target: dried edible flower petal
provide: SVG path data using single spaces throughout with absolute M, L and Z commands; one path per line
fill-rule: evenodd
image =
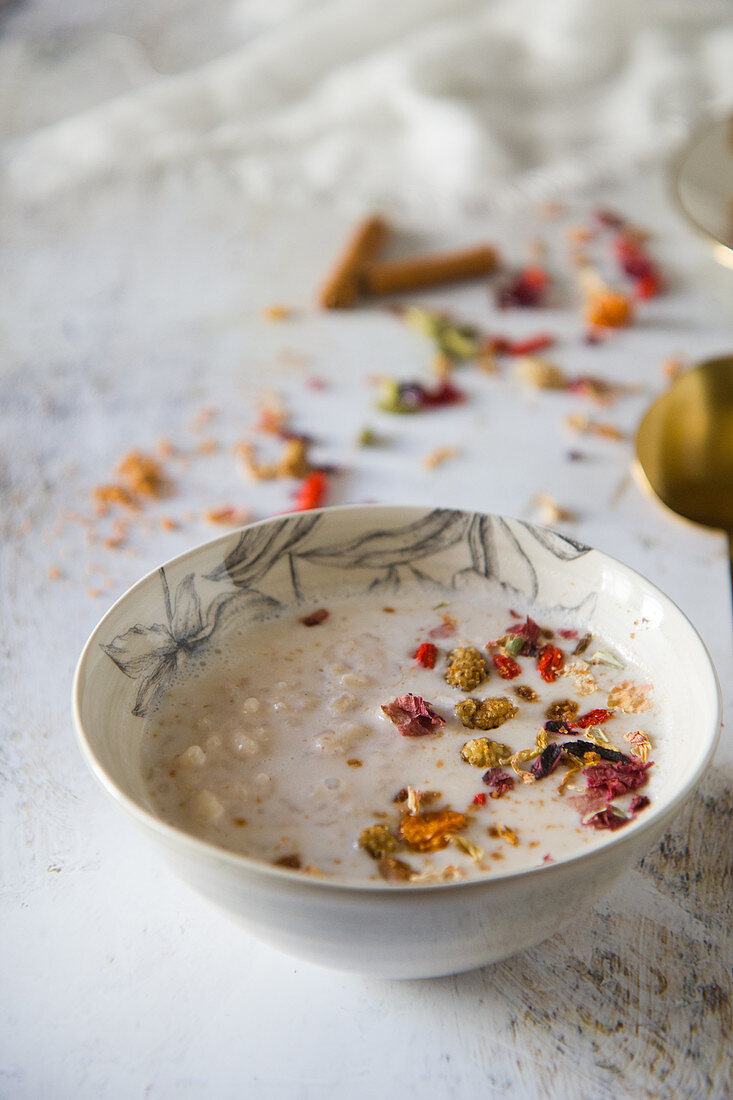
M 518 359 L 515 366 L 515 372 L 518 379 L 523 384 L 539 389 L 564 390 L 567 385 L 567 377 L 560 367 L 546 359 L 536 356 L 527 355 Z
M 359 847 L 363 849 L 374 859 L 381 859 L 395 850 L 399 847 L 399 841 L 387 826 L 382 824 L 377 824 L 363 829 L 358 840 Z
M 483 682 L 488 676 L 488 669 L 485 661 L 479 650 L 474 647 L 459 647 L 451 652 L 449 656 L 449 664 L 445 674 L 446 681 L 452 686 L 457 687 L 465 691 L 473 690 Z
M 483 859 L 484 853 L 483 849 L 471 841 L 459 835 L 453 835 L 450 839 L 450 843 L 469 856 L 474 862 L 478 863 Z
M 653 707 L 652 701 L 648 698 L 648 694 L 651 690 L 652 684 L 638 685 L 628 680 L 615 685 L 609 694 L 607 704 L 609 708 L 617 709 L 625 713 L 640 713 L 650 711 Z
M 414 658 L 417 664 L 426 669 L 434 669 L 437 656 L 437 648 L 433 643 L 427 642 L 420 645 L 414 655 Z
M 440 868 L 430 868 L 420 873 L 413 873 L 410 880 L 412 885 L 430 885 L 453 881 L 464 878 L 466 873 L 463 868 L 452 865 L 448 865 Z
M 587 658 L 589 663 L 602 665 L 615 668 L 622 670 L 625 666 L 624 662 L 616 655 L 608 651 L 597 651 Z
M 484 737 L 467 741 L 463 746 L 460 754 L 462 759 L 473 766 L 485 768 L 493 767 L 508 761 L 511 755 L 511 749 L 507 746 Z
M 588 649 L 593 637 L 591 633 L 587 633 L 581 637 L 573 651 L 573 656 L 580 656 Z
M 621 814 L 614 808 L 606 807 L 606 808 L 595 812 L 582 823 L 598 830 L 606 829 L 614 831 L 627 823 L 629 819 Z
M 644 795 L 635 795 L 632 800 L 629 807 L 631 813 L 636 814 L 650 805 L 650 800 L 648 796 Z
M 538 747 L 521 750 L 510 757 L 509 763 L 515 773 L 520 776 L 523 782 L 528 783 L 535 782 L 534 777 L 531 772 L 526 771 L 520 766 L 529 762 L 537 758 L 540 754 L 542 749 Z
M 442 810 L 403 816 L 400 828 L 401 835 L 410 848 L 419 851 L 433 851 L 446 847 L 453 834 L 465 828 L 468 822 L 464 814 L 448 810 Z
M 587 752 L 593 752 L 606 761 L 617 762 L 637 767 L 641 765 L 633 765 L 631 758 L 616 750 L 601 746 L 585 740 L 576 740 L 576 741 L 564 743 L 563 747 L 564 751 L 582 759 Z
M 639 730 L 627 732 L 623 737 L 627 742 L 634 747 L 636 755 L 640 757 L 642 763 L 646 763 L 651 749 L 651 743 L 648 737 L 644 732 Z
M 512 680 L 521 674 L 521 666 L 510 656 L 502 654 L 495 654 L 492 659 L 495 667 L 501 678 L 507 680 Z M 518 641 L 521 639 L 514 639 Z
M 542 522 L 550 524 L 573 521 L 577 519 L 577 513 L 570 509 L 561 505 L 550 495 L 544 492 L 536 493 L 533 499 L 533 504 L 539 508 Z
M 465 400 L 464 394 L 449 380 L 440 381 L 434 388 L 430 389 L 419 382 L 406 382 L 400 383 L 392 379 L 382 379 L 377 400 L 377 407 L 383 411 L 401 414 L 418 412 L 422 409 L 460 403 Z
M 396 698 L 390 703 L 382 705 L 381 709 L 397 727 L 402 736 L 423 736 L 437 733 L 445 724 L 445 720 L 433 710 L 432 706 L 422 698 L 410 693 Z
M 407 324 L 420 333 L 434 340 L 440 353 L 448 358 L 462 360 L 474 358 L 479 353 L 481 344 L 478 332 L 474 327 L 455 323 L 451 318 L 443 314 L 409 305 L 404 311 L 403 315 Z
M 648 770 L 654 765 L 631 760 L 618 753 L 609 759 L 613 762 L 595 764 L 593 767 L 584 768 L 583 772 L 587 780 L 587 789 L 602 797 L 607 802 L 644 786 L 648 781 Z M 603 751 L 598 747 L 597 752 Z
M 569 676 L 573 679 L 576 691 L 579 696 L 585 696 L 595 693 L 598 689 L 597 682 L 584 662 L 575 662 L 565 665 L 562 671 L 562 675 Z
M 472 804 L 477 806 L 481 806 L 485 805 L 487 796 L 485 792 L 479 792 L 473 797 Z
M 513 790 L 515 781 L 513 776 L 499 767 L 495 766 L 488 769 L 482 777 L 482 782 L 491 788 L 490 795 L 491 799 L 499 799 L 508 791 Z
M 544 729 L 548 732 L 556 735 L 569 736 L 574 734 L 575 730 L 563 720 L 552 719 L 545 722 Z
M 519 846 L 519 838 L 517 833 L 509 827 L 505 825 L 500 825 L 498 826 L 491 826 L 488 831 L 490 835 L 503 839 L 513 846 Z
M 521 638 L 523 641 L 522 648 L 517 652 L 511 652 L 512 656 L 522 655 L 523 656 L 535 656 L 537 652 L 537 646 L 540 636 L 540 628 L 538 624 L 528 616 L 524 621 L 518 624 L 510 626 L 506 631 L 507 635 L 512 635 Z
M 545 270 L 537 265 L 532 265 L 525 268 L 498 286 L 495 298 L 497 306 L 502 309 L 516 306 L 521 307 L 537 307 L 544 304 L 548 283 L 548 276 Z
M 222 506 L 224 507 L 207 509 L 204 513 L 204 519 L 208 522 L 219 525 L 232 526 L 242 526 L 246 524 L 250 521 L 252 513 L 249 508 L 237 508 L 233 506 Z
M 438 446 L 423 458 L 422 464 L 425 469 L 430 470 L 434 469 L 450 459 L 457 456 L 459 452 L 457 448 L 450 446 Z
M 497 728 L 517 715 L 519 709 L 504 697 L 494 697 L 480 701 L 470 698 L 463 700 L 457 704 L 455 710 L 463 726 L 469 729 L 491 730 Z
M 565 425 L 571 430 L 579 434 L 588 435 L 618 441 L 625 439 L 625 433 L 615 425 L 593 420 L 584 415 L 574 414 L 565 418 Z
M 551 774 L 559 766 L 563 753 L 563 747 L 556 744 L 549 744 L 543 750 L 540 755 L 532 764 L 530 770 L 535 779 L 541 779 Z

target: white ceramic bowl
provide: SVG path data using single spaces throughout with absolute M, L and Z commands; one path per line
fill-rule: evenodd
M 510 519 L 460 511 L 374 505 L 330 509 L 267 520 L 195 548 L 142 579 L 111 608 L 92 634 L 79 660 L 72 697 L 79 745 L 92 771 L 178 874 L 263 941 L 318 964 L 382 976 L 412 978 L 457 972 L 495 961 L 541 941 L 598 899 L 658 840 L 697 785 L 711 759 L 720 729 L 720 694 L 712 663 L 701 639 L 681 611 L 649 581 L 604 554 L 548 530 Z M 535 600 L 544 612 L 572 608 L 621 652 L 645 665 L 674 719 L 654 774 L 653 805 L 598 846 L 580 855 L 524 872 L 498 873 L 483 880 L 417 887 L 390 883 L 351 885 L 312 877 L 233 853 L 191 836 L 157 817 L 147 797 L 139 764 L 142 716 L 188 654 L 206 644 L 232 615 L 253 618 L 272 607 L 344 592 L 425 583 L 426 576 L 443 586 L 485 583 L 488 601 L 497 584 Z

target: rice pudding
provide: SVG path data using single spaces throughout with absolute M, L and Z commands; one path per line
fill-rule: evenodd
M 648 805 L 656 781 L 649 754 L 663 755 L 664 717 L 644 673 L 604 639 L 584 634 L 582 624 L 512 602 L 497 584 L 495 602 L 426 589 L 345 597 L 284 611 L 267 619 L 227 626 L 212 646 L 191 657 L 144 724 L 143 765 L 150 800 L 163 819 L 212 843 L 264 861 L 339 880 L 427 883 L 491 876 L 565 858 L 602 843 Z

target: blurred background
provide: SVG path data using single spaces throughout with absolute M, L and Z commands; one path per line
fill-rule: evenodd
M 601 177 L 623 174 L 670 151 L 703 115 L 733 102 L 733 18 L 728 0 L 337 0 L 112 0 L 102 5 L 83 0 L 60 4 L 47 0 L 4 0 L 0 7 L 0 131 L 5 141 L 5 187 L 26 198 L 58 193 L 112 173 L 134 174 L 193 161 L 228 169 L 249 198 L 298 202 L 320 197 L 345 203 L 403 210 L 405 217 L 446 216 L 587 185 Z

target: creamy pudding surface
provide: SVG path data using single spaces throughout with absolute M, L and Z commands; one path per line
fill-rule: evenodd
M 607 640 L 590 634 L 567 613 L 528 609 L 496 585 L 496 597 L 420 589 L 355 595 L 288 609 L 267 619 L 227 626 L 208 650 L 191 659 L 145 723 L 142 761 L 152 806 L 165 820 L 212 843 L 267 862 L 342 881 L 385 881 L 419 884 L 485 877 L 553 862 L 602 844 L 646 809 L 655 788 L 655 760 L 663 759 L 664 717 L 647 676 Z

